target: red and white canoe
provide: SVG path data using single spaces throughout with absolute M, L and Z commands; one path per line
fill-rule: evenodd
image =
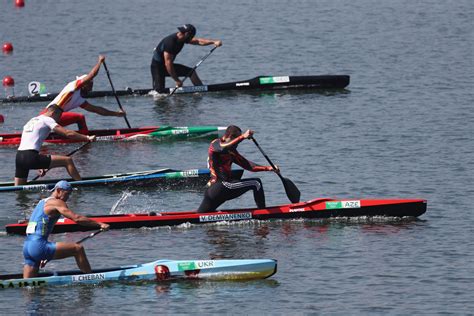
M 148 127 L 111 129 L 89 130 L 88 135 L 96 135 L 96 141 L 124 141 L 150 139 L 163 139 L 163 138 L 172 140 L 181 139 L 188 139 L 211 136 L 217 136 L 220 132 L 224 131 L 227 127 L 207 126 L 187 126 L 183 127 L 163 126 L 150 126 Z M 0 134 L 0 145 L 18 146 L 21 141 L 21 133 L 13 133 L 9 134 Z M 70 143 L 76 143 L 81 141 L 66 138 L 62 136 L 52 133 L 48 137 L 45 141 L 47 143 L 63 144 Z
M 264 209 L 255 209 L 257 208 L 224 210 L 212 213 L 182 212 L 170 212 L 139 214 L 102 215 L 89 217 L 95 220 L 109 224 L 111 229 L 165 226 L 179 225 L 184 223 L 201 224 L 224 221 L 258 220 L 304 218 L 358 217 L 362 216 L 409 217 L 417 217 L 426 212 L 427 201 L 422 199 L 342 199 L 320 198 L 304 202 L 269 207 Z M 53 233 L 57 233 L 81 231 L 94 230 L 94 227 L 81 226 L 68 219 L 60 219 L 54 228 Z M 6 232 L 12 234 L 25 234 L 27 223 L 24 221 L 19 223 L 6 225 Z

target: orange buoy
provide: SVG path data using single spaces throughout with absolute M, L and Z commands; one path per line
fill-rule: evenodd
M 12 52 L 13 51 L 13 47 L 12 43 L 8 42 L 6 42 L 3 44 L 2 51 L 7 54 L 8 54 Z
M 15 0 L 15 6 L 18 7 L 24 7 L 25 5 L 24 0 Z
M 3 86 L 6 87 L 13 87 L 15 84 L 14 80 L 11 76 L 7 76 L 3 78 Z

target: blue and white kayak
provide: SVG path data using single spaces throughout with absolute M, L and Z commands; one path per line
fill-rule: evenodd
M 196 185 L 203 185 L 210 179 L 210 170 L 203 168 L 199 169 L 179 170 L 166 168 L 168 169 L 162 169 L 116 174 L 112 174 L 93 177 L 85 177 L 81 180 L 75 181 L 71 179 L 67 179 L 73 187 L 100 186 L 149 185 L 156 185 L 161 184 L 176 187 L 186 187 Z M 52 189 L 57 182 L 63 179 L 51 179 L 47 180 L 32 181 L 25 185 L 15 186 L 13 182 L 0 182 L 0 192 L 17 191 L 38 191 Z M 243 169 L 234 169 L 232 171 L 234 179 L 240 179 L 243 173 Z
M 103 269 L 94 270 L 92 273 L 84 274 L 77 270 L 73 271 L 53 272 L 42 272 L 36 278 L 23 279 L 21 274 L 5 275 L 0 275 L 0 289 L 34 287 L 54 286 L 84 284 L 98 284 L 106 282 L 134 282 L 147 281 L 151 282 L 170 281 L 182 279 L 193 279 L 218 281 L 263 279 L 271 276 L 277 272 L 277 261 L 272 259 L 241 259 L 239 260 L 159 260 L 144 264 L 124 266 L 115 268 Z

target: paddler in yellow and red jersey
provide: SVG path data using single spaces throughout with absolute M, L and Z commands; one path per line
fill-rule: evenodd
M 69 111 L 79 107 L 87 111 L 99 114 L 99 115 L 108 116 L 124 117 L 126 113 L 122 111 L 111 111 L 99 106 L 91 105 L 84 97 L 93 89 L 93 79 L 98 73 L 101 65 L 105 60 L 105 56 L 100 55 L 97 63 L 88 74 L 77 77 L 76 80 L 69 82 L 52 102 L 50 102 L 46 108 L 54 104 L 63 110 L 59 123 L 62 126 L 67 126 L 73 124 L 77 124 L 79 129 L 78 132 L 84 134 L 89 133 L 84 114 Z M 46 109 L 41 112 L 42 115 L 46 110 Z

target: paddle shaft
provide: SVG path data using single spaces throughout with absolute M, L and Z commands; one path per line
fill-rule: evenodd
M 103 64 L 105 70 L 109 81 L 114 95 L 119 107 L 122 111 L 123 112 L 125 112 L 123 108 L 116 92 L 112 81 L 111 78 L 110 74 L 106 65 L 105 61 L 104 59 Z M 131 126 L 128 120 L 126 115 L 125 114 L 124 118 L 129 129 Z
M 277 174 L 281 180 L 286 192 L 287 196 L 292 203 L 296 203 L 300 202 L 300 198 L 301 194 L 299 190 L 296 186 L 292 181 L 288 179 L 283 177 L 280 173 L 281 172 L 277 172 Z M 277 168 L 259 145 L 255 138 L 251 137 L 251 138 L 257 147 L 267 160 L 275 171 Z
M 212 53 L 218 46 L 216 46 L 213 48 L 196 64 L 188 74 L 182 81 L 182 84 L 188 78 L 192 76 L 192 75 L 195 71 Z M 179 87 L 175 87 L 173 91 L 168 95 L 171 96 L 172 96 L 178 88 Z
M 76 242 L 78 244 L 82 243 L 83 242 L 88 239 L 92 238 L 97 235 L 103 232 L 105 230 L 101 229 L 99 230 L 94 232 L 89 234 L 89 235 Z M 41 268 L 45 268 L 44 267 L 49 261 L 50 260 L 45 260 L 41 262 Z
M 252 140 L 263 155 L 269 163 L 274 170 L 276 170 L 276 167 L 270 159 L 263 150 L 255 139 L 256 138 L 251 137 Z M 277 171 L 277 175 L 283 180 L 284 179 L 282 175 L 278 172 Z
M 79 147 L 67 154 L 65 155 L 67 156 L 71 156 L 82 149 L 83 148 L 91 143 L 91 141 L 89 141 L 85 143 Z M 39 175 L 35 177 L 31 180 L 34 181 L 41 177 Z M 50 169 L 47 169 L 45 173 L 46 174 Z
M 105 230 L 101 229 L 99 230 L 94 232 L 89 234 L 89 235 L 76 242 L 77 243 L 79 244 L 83 242 L 88 239 L 92 238 L 101 233 Z

